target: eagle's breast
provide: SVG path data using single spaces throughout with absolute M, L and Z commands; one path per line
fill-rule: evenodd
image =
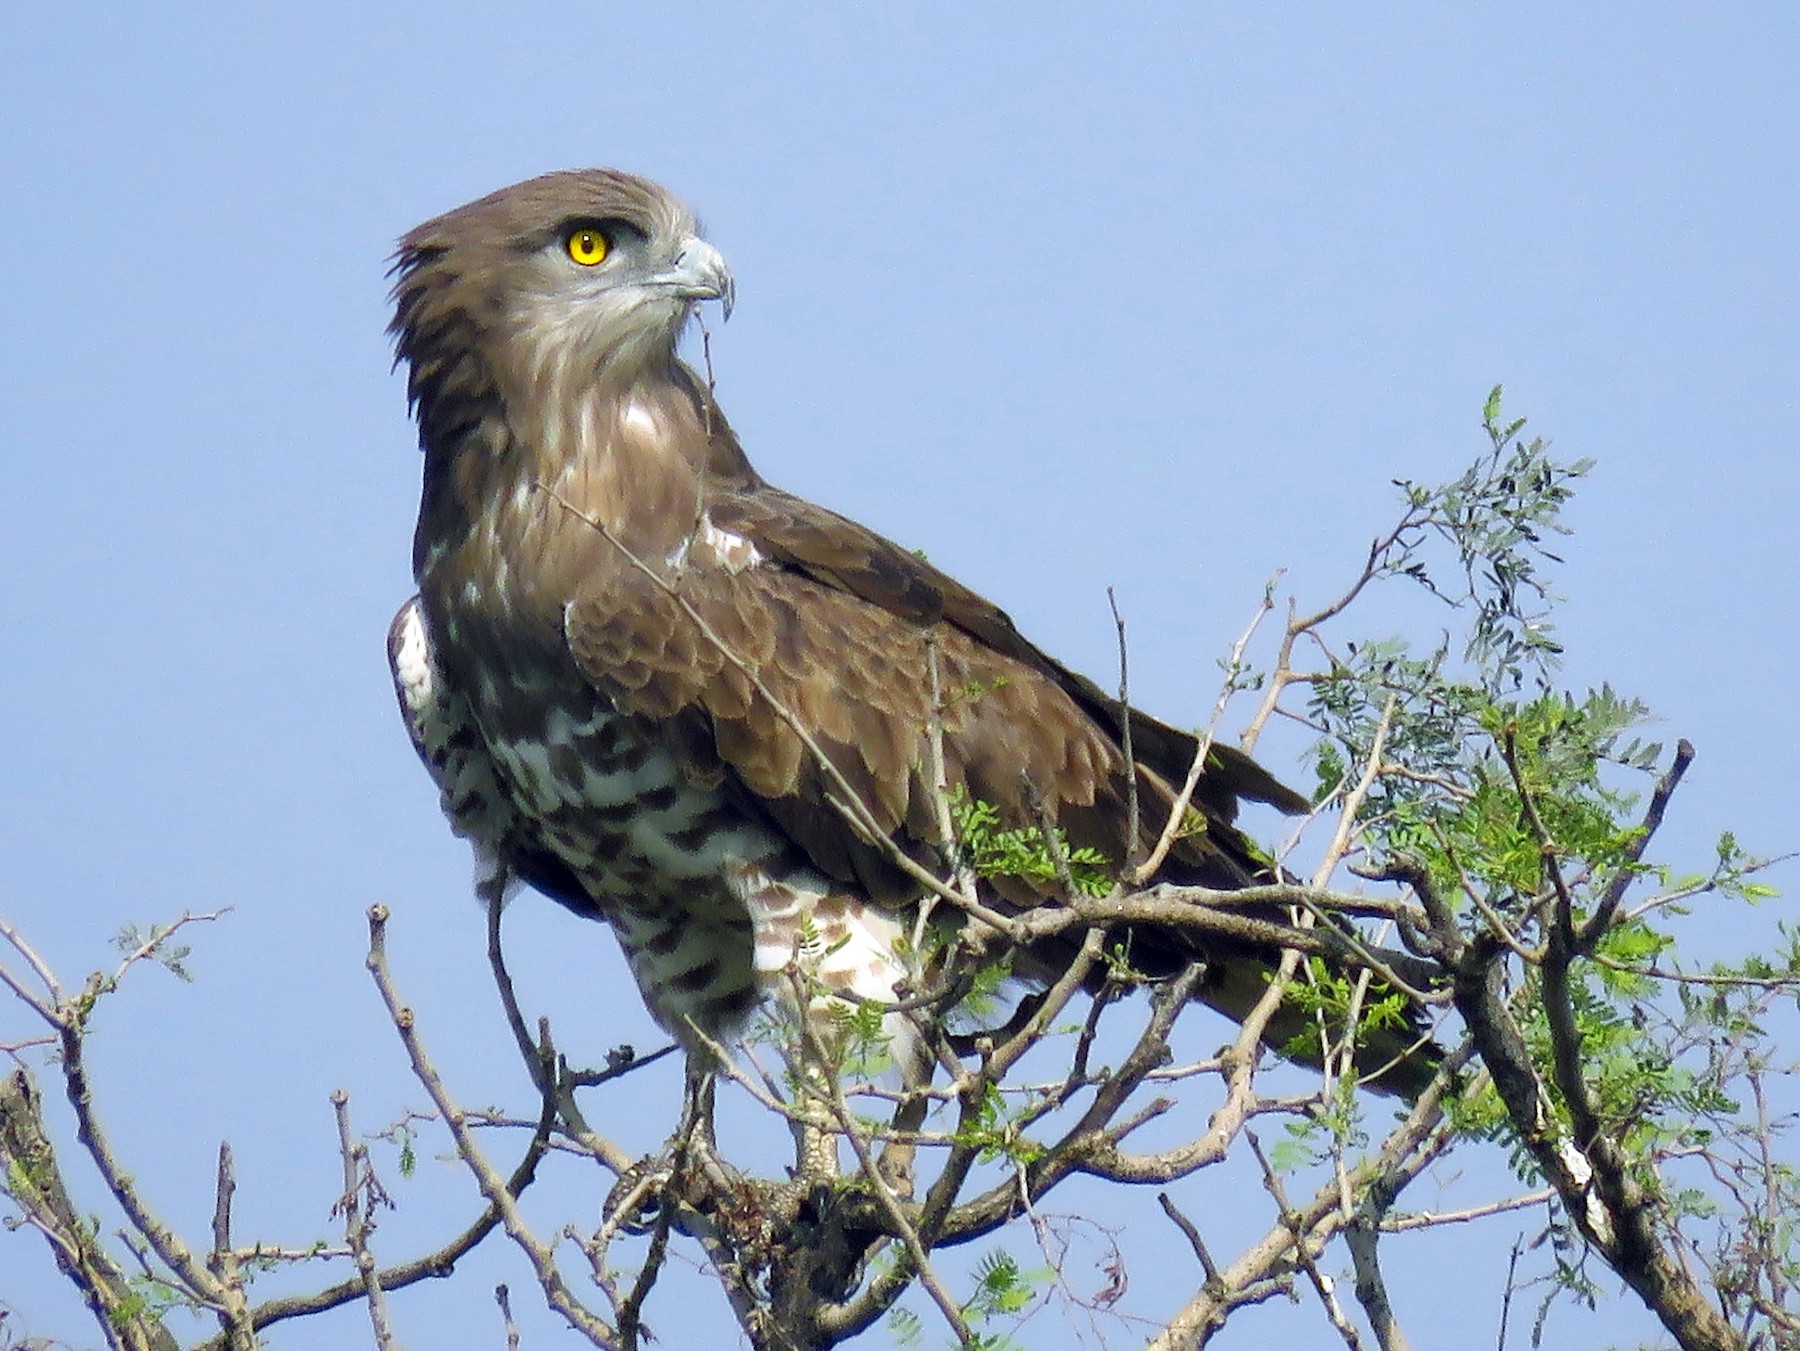
M 475 849 L 479 878 L 528 856 L 548 856 L 568 872 L 580 890 L 576 897 L 552 891 L 564 903 L 610 922 L 653 1017 L 677 1037 L 728 1035 L 766 995 L 789 993 L 785 974 L 810 933 L 818 953 L 809 974 L 828 988 L 889 1000 L 901 971 L 894 949 L 902 931 L 895 921 L 835 889 L 793 844 L 732 799 L 723 784 L 697 781 L 653 729 L 619 709 L 583 677 L 562 649 L 526 640 L 464 597 L 431 618 L 417 601 L 401 612 L 392 649 L 396 682 L 414 739 L 440 787 L 444 812 Z

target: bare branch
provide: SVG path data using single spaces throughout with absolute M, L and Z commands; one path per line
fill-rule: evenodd
M 555 1053 L 547 1020 L 540 1022 L 539 1039 L 535 1043 L 529 1034 L 506 963 L 501 935 L 505 888 L 499 883 L 484 897 L 487 920 L 488 959 L 509 1027 L 539 1095 L 554 1104 L 556 1115 L 586 1153 L 601 1161 L 614 1175 L 621 1175 L 633 1162 L 621 1146 L 594 1131 L 588 1124 L 572 1092 L 576 1086 L 595 1086 L 654 1062 L 674 1050 L 673 1044 L 647 1056 L 633 1056 L 603 1071 L 580 1074 L 567 1073 Z
M 218 1154 L 213 1225 L 213 1245 L 208 1257 L 208 1267 L 218 1277 L 228 1340 L 234 1351 L 255 1351 L 258 1343 L 250 1316 L 241 1273 L 231 1239 L 231 1208 L 236 1187 L 231 1149 L 227 1142 L 221 1142 Z
M 925 1243 L 875 1162 L 869 1144 L 850 1113 L 836 1078 L 828 1080 L 828 1105 L 857 1158 L 864 1180 L 903 1243 L 914 1270 L 961 1344 L 967 1346 L 973 1341 L 972 1333 L 958 1306 L 943 1285 L 931 1264 Z M 802 1035 L 815 1042 L 815 1049 L 823 1056 L 824 1048 L 818 1045 L 811 1029 L 806 1028 Z
M 1410 1345 L 1401 1328 L 1392 1307 L 1379 1262 L 1378 1247 L 1383 1207 L 1369 1202 L 1360 1208 L 1356 1217 L 1345 1229 L 1345 1241 L 1352 1258 L 1356 1295 L 1375 1333 L 1381 1351 L 1409 1351 Z
M 598 1347 L 613 1348 L 620 1346 L 615 1330 L 580 1303 L 567 1288 L 550 1247 L 532 1233 L 506 1183 L 494 1169 L 469 1130 L 464 1111 L 453 1101 L 417 1035 L 412 1010 L 402 1002 L 388 969 L 385 952 L 386 906 L 376 905 L 369 909 L 370 946 L 366 963 L 401 1038 L 413 1070 L 451 1132 L 459 1153 L 488 1204 L 496 1210 L 506 1231 L 527 1258 L 550 1306 Z
M 1684 738 L 1679 740 L 1673 761 L 1655 787 L 1641 820 L 1639 831 L 1624 850 L 1624 859 L 1591 916 L 1576 937 L 1577 951 L 1590 953 L 1614 922 L 1635 875 L 1632 865 L 1639 861 L 1650 840 L 1660 828 L 1670 801 L 1695 757 L 1695 748 Z
M 1222 718 L 1232 696 L 1238 688 L 1238 677 L 1243 668 L 1243 654 L 1254 633 L 1272 606 L 1271 593 L 1267 591 L 1254 616 L 1234 644 L 1227 662 L 1227 676 L 1207 725 L 1197 739 L 1196 751 L 1187 776 L 1170 809 L 1156 844 L 1148 855 L 1130 875 L 1133 883 L 1140 886 L 1151 879 L 1162 865 L 1186 823 L 1192 800 L 1204 771 Z
M 65 994 L 50 968 L 16 929 L 4 917 L 0 917 L 0 937 L 5 939 L 29 966 L 50 998 L 46 1001 L 31 991 L 5 965 L 0 965 L 0 978 L 20 1000 L 33 1009 L 45 1022 L 54 1024 L 57 1020 L 52 1010 L 65 1002 Z
M 1281 1222 L 1292 1233 L 1294 1258 L 1312 1284 L 1330 1323 L 1350 1351 L 1361 1351 L 1361 1336 L 1346 1315 L 1336 1295 L 1335 1282 L 1318 1267 L 1307 1227 L 1290 1203 L 1279 1175 L 1269 1162 L 1254 1132 L 1246 1132 L 1247 1143 L 1262 1169 L 1264 1184 L 1277 1205 Z
M 348 1111 L 348 1094 L 340 1089 L 331 1094 L 342 1166 L 343 1190 L 336 1208 L 342 1211 L 346 1242 L 364 1289 L 374 1338 L 379 1351 L 392 1351 L 395 1345 L 385 1295 L 369 1240 L 374 1228 L 373 1207 L 387 1199 L 374 1179 L 366 1148 L 353 1142 Z
M 59 1005 L 56 1011 L 65 1092 L 77 1117 L 77 1136 L 132 1227 L 192 1296 L 225 1318 L 231 1317 L 227 1293 L 222 1283 L 150 1209 L 141 1196 L 132 1177 L 114 1153 L 94 1110 L 94 1092 L 85 1064 L 85 1015 L 100 979 L 95 976 L 82 996 Z
M 1158 1192 L 1158 1202 L 1165 1213 L 1177 1226 L 1188 1240 L 1203 1270 L 1207 1286 L 1217 1288 L 1220 1283 L 1219 1271 L 1197 1227 L 1176 1205 L 1168 1192 Z
M 1380 1226 L 1383 1232 L 1402 1232 L 1413 1229 L 1469 1222 L 1500 1214 L 1541 1205 L 1555 1197 L 1556 1193 L 1553 1188 L 1544 1188 L 1518 1196 L 1454 1211 L 1440 1212 L 1423 1211 L 1396 1217 L 1383 1216 Z
M 506 1284 L 502 1283 L 497 1285 L 494 1292 L 496 1303 L 502 1315 L 506 1338 L 507 1351 L 519 1351 L 521 1340 L 519 1330 L 514 1320 L 511 1308 L 509 1291 Z

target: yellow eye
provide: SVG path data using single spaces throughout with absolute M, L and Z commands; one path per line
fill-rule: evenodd
M 566 242 L 567 253 L 572 260 L 584 266 L 593 266 L 603 262 L 609 251 L 609 242 L 605 234 L 595 228 L 586 227 L 573 230 L 569 235 Z

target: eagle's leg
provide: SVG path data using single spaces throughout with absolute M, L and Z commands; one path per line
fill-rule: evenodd
M 896 1039 L 896 1057 L 900 1068 L 904 1098 L 893 1119 L 893 1128 L 897 1136 L 913 1135 L 923 1128 L 930 1105 L 929 1092 L 936 1065 L 935 1059 L 923 1030 L 915 1029 L 912 1036 Z M 902 1137 L 889 1142 L 878 1155 L 876 1165 L 884 1181 L 900 1196 L 909 1197 L 914 1193 L 916 1145 Z
M 838 1068 L 820 1031 L 804 1016 L 789 1054 L 796 1087 L 789 1124 L 795 1141 L 795 1179 L 805 1184 L 829 1181 L 838 1174 L 838 1140 L 831 1103 L 839 1089 L 837 1082 Z
M 717 1078 L 715 1063 L 710 1053 L 689 1054 L 686 1060 L 682 1120 L 674 1143 L 678 1152 L 682 1147 L 697 1144 L 710 1151 L 716 1143 L 714 1120 Z
M 661 1151 L 644 1157 L 618 1177 L 601 1210 L 604 1218 L 629 1233 L 642 1234 L 654 1231 L 670 1213 L 669 1207 L 678 1205 L 690 1169 L 706 1169 L 713 1161 L 715 1141 L 713 1118 L 716 1084 L 715 1064 L 708 1053 L 691 1053 L 686 1059 L 682 1114 L 676 1129 Z
M 838 1167 L 837 1139 L 828 1122 L 812 1115 L 807 1119 L 794 1121 L 794 1132 L 796 1147 L 796 1176 L 813 1181 L 824 1181 L 836 1175 Z

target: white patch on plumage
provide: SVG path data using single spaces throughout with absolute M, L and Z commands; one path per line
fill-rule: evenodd
M 752 541 L 742 536 L 715 526 L 709 516 L 703 514 L 700 522 L 699 537 L 712 553 L 716 561 L 734 575 L 765 561 L 765 557 Z
M 430 659 L 428 642 L 417 598 L 407 603 L 396 618 L 390 639 L 390 659 L 396 685 L 414 740 L 428 750 L 432 747 L 433 732 L 428 715 L 436 696 L 437 674 Z M 441 727 L 436 734 L 441 740 Z
M 807 1015 L 829 1019 L 835 996 L 893 1004 L 909 974 L 900 954 L 907 933 L 901 921 L 879 909 L 836 890 L 823 877 L 806 871 L 780 883 L 755 865 L 740 865 L 726 870 L 733 889 L 742 899 L 754 923 L 753 963 L 757 985 L 765 997 L 773 995 L 792 1007 L 796 990 L 788 968 L 796 965 L 806 981 L 827 991 L 810 1000 Z M 885 1030 L 898 1050 L 909 1041 L 913 1030 L 901 1014 L 888 1015 Z
M 702 513 L 692 533 L 683 539 L 667 557 L 666 562 L 670 569 L 679 571 L 691 562 L 709 561 L 734 575 L 739 574 L 766 561 L 766 556 L 746 537 L 716 526 L 707 513 Z
M 486 758 L 456 746 L 457 736 L 473 732 L 465 705 L 446 691 L 435 661 L 419 600 L 415 596 L 402 607 L 389 630 L 389 659 L 395 687 L 410 738 L 440 790 L 440 805 L 455 834 L 470 841 L 474 857 L 474 878 L 478 894 L 485 894 L 506 872 L 497 852 L 502 839 L 511 826 L 514 813 Z

